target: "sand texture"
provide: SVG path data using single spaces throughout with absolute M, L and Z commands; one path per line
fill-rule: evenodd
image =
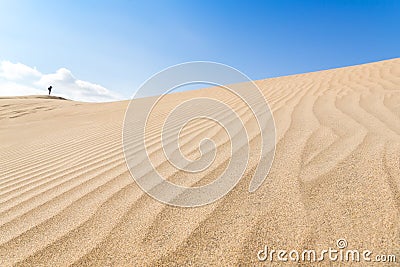
M 223 172 L 229 159 L 229 137 L 221 126 L 210 121 L 199 120 L 187 125 L 181 135 L 182 152 L 192 159 L 199 158 L 198 144 L 204 137 L 211 136 L 219 148 L 212 166 L 198 174 L 190 176 L 169 166 L 161 152 L 159 124 L 176 104 L 191 98 L 205 96 L 219 99 L 233 107 L 242 118 L 249 133 L 251 153 L 248 168 L 237 186 L 225 197 L 209 205 L 196 208 L 182 208 L 165 205 L 155 200 L 142 191 L 131 177 L 125 162 L 122 145 L 122 126 L 128 101 L 108 103 L 85 103 L 53 98 L 32 96 L 31 97 L 0 98 L 0 266 L 104 266 L 213 265 L 222 266 L 267 264 L 258 262 L 257 252 L 266 245 L 278 249 L 324 249 L 335 246 L 337 238 L 347 239 L 349 248 L 368 249 L 377 254 L 396 254 L 400 263 L 400 58 L 362 65 L 257 81 L 273 112 L 277 133 L 275 158 L 270 172 L 262 186 L 253 193 L 247 192 L 256 161 L 259 136 L 252 117 L 241 102 L 223 89 L 205 89 L 168 95 L 158 107 L 149 122 L 149 150 L 156 167 L 167 179 L 179 184 L 192 185 L 207 184 Z M 137 99 L 139 106 L 152 98 Z M 188 112 L 195 112 L 202 106 L 193 106 Z M 229 117 L 221 115 L 221 120 L 229 121 Z M 326 260 L 318 265 L 332 264 Z M 239 149 L 233 153 L 245 153 Z

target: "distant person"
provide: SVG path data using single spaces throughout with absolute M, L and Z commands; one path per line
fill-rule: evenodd
M 52 87 L 51 85 L 48 89 L 49 93 L 49 97 L 50 96 L 52 88 Z

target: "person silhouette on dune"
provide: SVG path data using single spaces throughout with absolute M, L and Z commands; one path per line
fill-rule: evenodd
M 51 85 L 48 89 L 49 93 L 49 97 L 50 96 L 52 88 L 52 87 Z

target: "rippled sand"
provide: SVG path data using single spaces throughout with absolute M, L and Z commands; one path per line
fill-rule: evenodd
M 272 109 L 277 131 L 277 143 L 275 157 L 270 173 L 260 188 L 252 194 L 247 191 L 256 162 L 257 153 L 252 154 L 244 177 L 228 195 L 213 204 L 197 208 L 178 208 L 159 203 L 141 191 L 130 175 L 125 162 L 122 146 L 122 125 L 128 101 L 92 104 L 45 97 L 0 98 L 0 265 L 46 266 L 87 265 L 107 266 L 182 265 L 258 265 L 257 252 L 266 245 L 276 249 L 310 249 L 321 250 L 336 246 L 336 239 L 345 238 L 350 249 L 370 249 L 375 254 L 396 254 L 400 263 L 400 59 L 394 59 L 369 64 L 257 81 Z M 176 183 L 196 185 L 206 184 L 222 173 L 230 157 L 227 146 L 229 137 L 220 125 L 205 121 L 196 121 L 186 127 L 181 139 L 182 151 L 195 160 L 199 155 L 198 142 L 211 134 L 219 149 L 212 166 L 200 174 L 190 177 L 185 173 L 174 170 L 160 155 L 163 148 L 156 139 L 148 146 L 160 172 Z M 174 106 L 181 101 L 201 96 L 214 97 L 226 102 L 239 112 L 249 132 L 251 149 L 256 152 L 259 141 L 257 128 L 239 100 L 221 89 L 205 89 L 196 91 L 172 94 L 156 110 L 152 125 L 157 125 Z M 152 137 L 160 137 L 155 126 Z M 136 100 L 138 105 L 152 98 Z M 192 107 L 193 114 L 202 107 Z

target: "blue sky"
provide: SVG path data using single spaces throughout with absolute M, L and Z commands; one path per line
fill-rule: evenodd
M 0 95 L 27 93 L 40 93 L 52 79 L 59 79 L 61 87 L 65 85 L 62 94 L 77 100 L 98 101 L 127 98 L 149 77 L 159 71 L 174 64 L 197 60 L 214 61 L 226 64 L 238 69 L 253 79 L 260 79 L 365 63 L 398 57 L 400 53 L 400 1 L 371 0 L 306 1 L 189 1 L 73 1 L 36 1 L 0 0 Z M 100 92 L 101 97 L 92 97 Z M 31 84 L 34 89 L 28 91 Z

